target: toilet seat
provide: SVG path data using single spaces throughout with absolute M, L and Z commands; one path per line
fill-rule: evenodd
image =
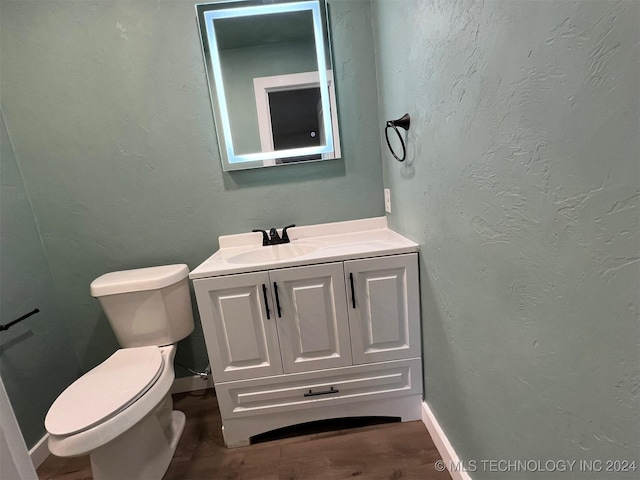
M 125 409 L 96 425 L 74 434 L 66 435 L 56 435 L 49 432 L 48 446 L 51 453 L 58 456 L 67 457 L 91 454 L 94 450 L 99 449 L 126 432 L 147 416 L 166 398 L 171 398 L 169 393 L 175 378 L 173 365 L 176 349 L 176 344 L 158 347 L 162 355 L 164 364 L 159 377 L 150 387 L 147 391 Z
M 91 428 L 117 415 L 138 400 L 156 383 L 164 368 L 163 356 L 159 347 L 154 346 L 120 349 L 105 361 L 84 375 L 67 388 L 55 401 L 47 414 L 45 421 L 46 430 L 52 435 L 71 435 Z

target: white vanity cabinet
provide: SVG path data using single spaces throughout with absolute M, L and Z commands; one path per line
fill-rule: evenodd
M 284 373 L 294 373 L 347 366 L 352 364 L 351 347 L 342 262 L 309 266 L 288 268 L 269 272 L 274 300 L 275 320 L 277 324 Z
M 363 259 L 344 262 L 345 275 L 350 286 L 351 294 L 349 309 L 349 318 L 353 363 L 358 364 L 419 357 L 421 352 L 419 316 L 417 254 L 408 254 L 385 257 Z
M 315 255 L 293 260 L 276 260 L 253 266 L 239 267 L 231 262 L 235 258 L 246 258 L 245 248 L 230 247 L 226 252 L 221 240 L 221 251 L 191 273 L 222 418 L 225 443 L 230 447 L 248 445 L 252 436 L 277 428 L 322 419 L 356 416 L 394 416 L 406 421 L 421 417 L 422 375 L 417 245 L 384 228 L 362 235 L 367 241 L 336 248 L 324 238 L 317 243 L 325 249 Z M 336 224 L 341 235 L 346 230 L 343 224 Z M 262 250 L 275 256 L 276 251 Z
M 343 266 L 341 262 L 195 280 L 194 286 L 214 380 L 220 382 L 346 366 L 352 364 L 350 335 L 346 302 Z
M 267 313 L 271 295 L 269 275 L 267 271 L 252 273 L 194 280 L 194 287 L 211 368 L 215 382 L 221 382 L 281 374 L 283 373 L 277 329 L 273 311 Z

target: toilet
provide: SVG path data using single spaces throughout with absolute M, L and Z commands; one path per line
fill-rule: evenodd
M 185 414 L 174 410 L 170 390 L 175 377 L 173 365 L 177 342 L 191 334 L 194 324 L 188 282 L 188 266 L 181 264 L 114 272 L 102 275 L 91 283 L 91 295 L 98 299 L 122 348 L 118 350 L 106 360 L 70 385 L 55 401 L 46 415 L 45 426 L 49 435 L 48 444 L 50 452 L 56 456 L 69 457 L 89 454 L 94 480 L 161 479 L 169 465 L 185 425 Z

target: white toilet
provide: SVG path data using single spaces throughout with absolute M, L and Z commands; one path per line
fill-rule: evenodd
M 167 470 L 185 425 L 185 417 L 182 412 L 174 411 L 170 391 L 174 378 L 173 361 L 177 342 L 190 334 L 194 326 L 187 276 L 189 272 L 187 265 L 169 265 L 108 273 L 91 282 L 91 295 L 97 297 L 122 347 L 104 362 L 74 382 L 56 399 L 46 416 L 45 427 L 49 434 L 48 449 L 56 456 L 67 457 L 90 454 L 93 478 L 97 480 L 160 479 Z

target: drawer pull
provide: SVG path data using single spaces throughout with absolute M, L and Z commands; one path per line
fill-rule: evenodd
M 304 397 L 308 397 L 315 396 L 333 394 L 339 393 L 339 390 L 335 389 L 331 385 L 330 390 L 329 390 L 314 392 L 310 388 L 308 392 L 309 393 L 304 393 Z

